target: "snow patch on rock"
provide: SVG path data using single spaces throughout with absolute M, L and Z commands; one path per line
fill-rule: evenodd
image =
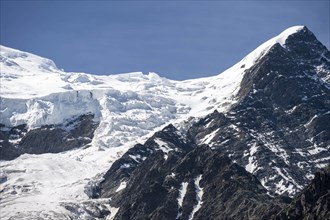
M 197 203 L 193 208 L 193 210 L 189 217 L 189 220 L 192 220 L 193 219 L 196 212 L 201 208 L 203 201 L 202 202 L 202 198 L 204 191 L 203 193 L 203 188 L 200 187 L 200 182 L 202 178 L 202 175 L 199 175 L 194 181 L 196 192 L 196 197 Z

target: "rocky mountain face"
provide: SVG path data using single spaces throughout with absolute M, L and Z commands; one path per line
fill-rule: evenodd
M 329 167 L 319 171 L 330 163 L 330 53 L 306 27 L 294 27 L 262 45 L 233 67 L 217 77 L 178 82 L 163 79 L 156 75 L 130 74 L 109 78 L 80 74 L 64 75 L 54 64 L 32 55 L 9 51 L 4 60 L 7 64 L 4 76 L 8 88 L 14 84 L 15 79 L 29 77 L 40 80 L 49 78 L 60 83 L 53 86 L 54 93 L 48 94 L 47 88 L 37 89 L 22 101 L 15 96 L 22 95 L 19 90 L 12 92 L 8 89 L 6 97 L 1 99 L 1 115 L 8 117 L 1 120 L 0 138 L 1 142 L 0 155 L 1 165 L 0 179 L 3 208 L 8 218 L 28 219 L 32 216 L 36 218 L 75 219 L 291 219 L 329 219 Z M 14 204 L 24 204 L 36 195 L 34 203 L 49 197 L 56 198 L 50 202 L 11 214 L 11 210 L 21 209 Z M 15 58 L 15 70 L 21 66 L 20 59 L 25 59 L 18 75 L 12 75 L 11 57 Z M 44 67 L 41 71 L 53 71 L 46 76 L 32 73 L 40 69 L 40 65 L 33 65 L 41 59 Z M 50 167 L 58 170 L 50 170 L 61 182 L 39 172 Z M 151 134 L 143 142 L 132 144 L 134 139 L 147 134 Z M 47 123 L 61 121 L 61 112 L 64 108 L 67 112 L 64 123 Z M 45 165 L 36 168 L 33 161 L 39 161 Z M 37 183 L 34 176 L 39 176 L 43 182 Z M 45 96 L 36 98 L 37 92 Z M 127 142 L 129 147 L 119 148 Z M 47 156 L 46 153 L 61 153 Z M 29 91 L 29 84 L 25 90 Z
M 330 147 L 330 93 L 329 91 L 330 55 L 328 50 L 318 42 L 308 29 L 304 28 L 299 32 L 289 37 L 285 47 L 275 44 L 270 50 L 257 64 L 247 71 L 243 78 L 238 96 L 240 101 L 227 113 L 214 113 L 201 120 L 189 129 L 188 136 L 195 139 L 197 143 L 209 144 L 213 148 L 220 150 L 251 173 L 255 174 L 266 188 L 279 194 L 286 192 L 290 196 L 294 195 L 303 188 L 320 166 L 326 166 L 330 161 L 329 153 Z M 323 71 L 318 71 L 321 67 Z
M 190 140 L 187 142 L 172 124 L 158 132 L 143 145 L 137 145 L 129 150 L 122 158 L 116 161 L 108 172 L 99 186 L 95 191 L 94 195 L 104 197 L 111 197 L 110 206 L 120 207 L 114 219 L 268 219 L 282 209 L 285 203 L 285 198 L 274 198 L 268 195 L 266 190 L 260 183 L 256 177 L 237 164 L 232 162 L 229 158 L 217 150 L 213 150 L 207 145 L 197 145 Z
M 310 184 L 292 201 L 292 203 L 282 210 L 275 218 L 276 220 L 285 219 L 330 219 L 330 168 L 329 166 L 321 170 L 316 173 L 314 178 Z

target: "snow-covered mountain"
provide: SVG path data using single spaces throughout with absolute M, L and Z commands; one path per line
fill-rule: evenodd
M 117 219 L 147 218 L 168 219 L 175 217 L 204 219 L 209 216 L 200 213 L 225 212 L 222 208 L 201 205 L 210 203 L 211 184 L 222 180 L 231 172 L 237 175 L 234 179 L 248 183 L 251 177 L 255 184 L 241 185 L 231 193 L 248 199 L 251 193 L 243 194 L 240 190 L 251 190 L 256 193 L 251 202 L 242 206 L 244 210 L 252 206 L 261 208 L 262 212 L 251 215 L 257 217 L 261 214 L 267 218 L 282 208 L 284 203 L 275 199 L 271 200 L 278 205 L 271 209 L 269 205 L 260 203 L 269 199 L 269 195 L 296 195 L 309 181 L 317 169 L 326 166 L 330 161 L 330 53 L 305 26 L 295 26 L 267 41 L 249 54 L 235 65 L 217 76 L 183 81 L 176 81 L 163 78 L 154 73 L 144 74 L 139 72 L 106 76 L 93 75 L 84 73 L 68 73 L 58 69 L 52 61 L 32 54 L 1 46 L 0 50 L 1 60 L 0 150 L 1 218 L 23 219 L 40 218 L 64 219 L 113 218 L 117 212 Z M 160 183 L 150 195 L 164 197 L 163 201 L 143 200 L 150 185 L 140 180 L 150 183 Z M 199 202 L 195 205 L 185 197 L 187 189 Z M 151 166 L 163 171 L 157 177 L 148 171 Z M 224 167 L 216 174 L 217 160 L 225 160 Z M 171 207 L 171 212 L 166 215 L 162 212 L 148 212 L 157 209 L 165 210 Z M 128 207 L 135 202 L 140 202 L 142 206 L 138 205 L 127 212 Z M 136 195 L 136 199 L 125 200 L 130 193 Z M 219 196 L 216 201 L 223 203 L 225 197 Z M 141 208 L 146 211 L 139 214 L 134 211 Z M 203 175 L 215 175 L 206 180 Z M 224 190 L 227 183 L 220 186 L 219 190 Z M 245 217 L 244 211 L 235 217 Z M 200 159 L 190 159 L 200 155 Z M 192 166 L 179 165 L 187 163 Z

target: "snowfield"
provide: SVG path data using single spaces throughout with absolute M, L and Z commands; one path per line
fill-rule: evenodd
M 47 124 L 59 124 L 83 114 L 92 113 L 99 125 L 94 134 L 91 147 L 78 149 L 56 154 L 28 155 L 23 155 L 13 161 L 0 161 L 1 218 L 29 219 L 29 216 L 66 219 L 71 213 L 59 204 L 67 202 L 78 203 L 89 200 L 87 191 L 90 183 L 100 180 L 100 176 L 110 168 L 111 164 L 136 143 L 142 142 L 149 136 L 169 123 L 179 122 L 192 116 L 196 117 L 203 116 L 215 110 L 226 112 L 236 101 L 235 96 L 239 89 L 244 72 L 260 59 L 274 44 L 279 43 L 284 47 L 286 38 L 303 27 L 298 26 L 289 29 L 263 44 L 232 67 L 217 76 L 183 81 L 175 81 L 161 77 L 155 73 L 144 74 L 139 72 L 106 76 L 94 75 L 83 73 L 68 73 L 57 68 L 53 61 L 28 53 L 2 46 L 0 48 L 1 73 L 0 90 L 1 95 L 0 116 L 0 123 L 8 127 L 26 124 L 30 130 Z M 248 169 L 254 171 L 253 163 Z M 195 183 L 199 188 L 199 178 Z M 195 211 L 199 208 L 202 202 L 199 203 Z M 180 198 L 179 203 L 183 204 Z

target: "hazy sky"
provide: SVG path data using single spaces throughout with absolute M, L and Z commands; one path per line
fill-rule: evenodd
M 146 72 L 156 72 L 162 76 L 173 79 L 187 79 L 218 74 L 237 62 L 263 42 L 291 26 L 298 25 L 306 25 L 316 36 L 319 40 L 329 48 L 329 14 L 330 8 L 329 1 L 5 1 L 1 0 L 1 44 L 10 47 L 33 53 L 54 60 L 58 67 L 68 71 L 78 71 L 96 74 L 110 74 L 139 71 Z

